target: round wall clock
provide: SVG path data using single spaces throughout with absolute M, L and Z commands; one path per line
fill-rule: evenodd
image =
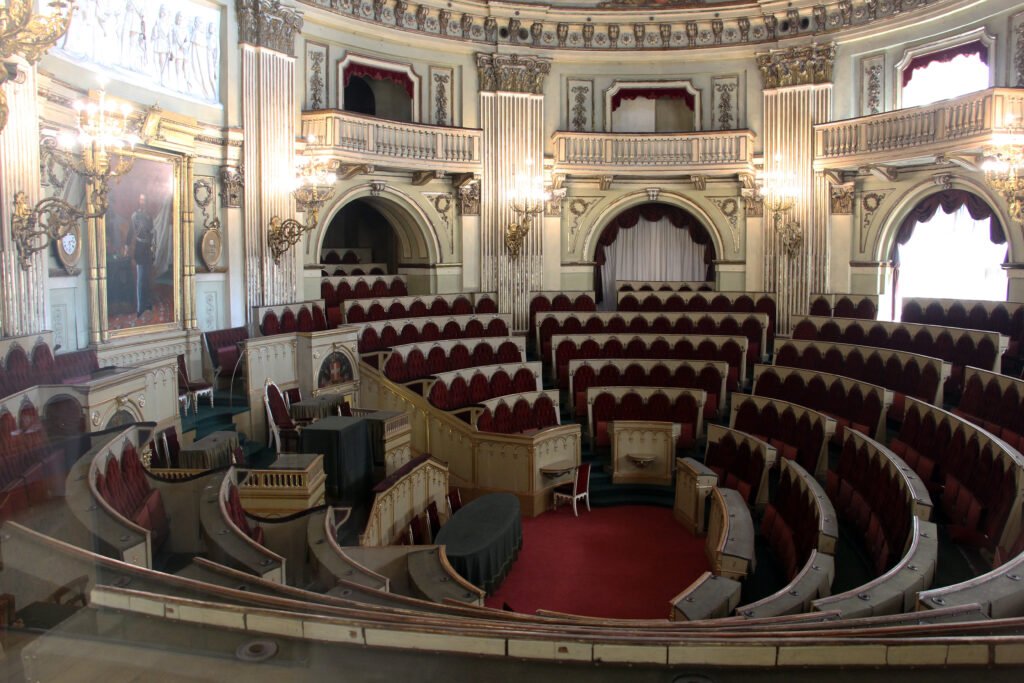
M 79 226 L 77 222 L 72 224 L 67 233 L 59 240 L 55 242 L 55 246 L 58 260 L 69 274 L 72 272 L 79 262 L 82 248 L 81 238 Z
M 221 257 L 223 245 L 221 232 L 218 228 L 212 227 L 205 230 L 202 236 L 201 251 L 201 255 L 206 268 L 211 271 L 215 269 Z

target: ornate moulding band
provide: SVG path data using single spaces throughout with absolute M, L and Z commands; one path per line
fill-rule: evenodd
M 294 38 L 301 30 L 303 25 L 302 12 L 292 8 L 282 6 L 279 0 L 239 0 L 237 7 L 237 17 L 239 32 L 238 42 L 266 48 L 294 57 Z
M 764 90 L 790 86 L 831 83 L 836 48 L 834 43 L 805 45 L 756 54 L 757 65 L 761 72 Z
M 487 92 L 511 92 L 531 94 L 543 94 L 544 81 L 551 68 L 551 60 L 527 56 L 477 53 L 477 66 L 480 90 Z
M 875 24 L 904 19 L 912 12 L 931 17 L 967 4 L 970 0 L 893 0 L 885 3 L 877 0 L 794 0 L 786 8 L 773 10 L 762 3 L 736 4 L 720 3 L 707 0 L 570 0 L 541 5 L 533 17 L 527 5 L 516 5 L 517 16 L 499 16 L 505 9 L 480 0 L 460 1 L 461 13 L 440 2 L 411 3 L 407 0 L 295 0 L 301 4 L 320 8 L 349 20 L 370 23 L 408 33 L 480 45 L 520 45 L 551 49 L 611 51 L 651 51 L 697 49 L 774 43 L 780 39 L 854 31 L 860 34 L 874 29 Z

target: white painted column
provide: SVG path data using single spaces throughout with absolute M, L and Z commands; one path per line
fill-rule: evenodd
M 48 281 L 47 250 L 41 250 L 32 256 L 27 270 L 21 266 L 20 254 L 11 236 L 11 219 L 15 193 L 24 191 L 29 206 L 34 206 L 40 199 L 39 130 L 36 69 L 18 60 L 19 79 L 3 83 L 9 109 L 9 117 L 6 125 L 0 133 L 0 273 L 2 280 L 0 303 L 0 337 L 32 334 L 47 328 L 49 317 L 47 289 Z
M 246 319 L 251 316 L 252 307 L 295 302 L 299 296 L 296 286 L 300 248 L 293 248 L 282 257 L 279 264 L 274 262 L 267 241 L 267 230 L 272 217 L 288 218 L 294 215 L 293 201 L 290 192 L 294 182 L 294 149 L 297 124 L 293 99 L 295 90 L 295 58 L 272 49 L 242 44 L 242 111 L 244 138 L 243 158 L 245 168 L 244 213 L 246 304 Z

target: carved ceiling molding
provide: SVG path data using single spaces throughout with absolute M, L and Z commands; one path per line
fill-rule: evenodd
M 279 0 L 238 0 L 236 7 L 239 34 L 238 42 L 266 48 L 295 57 L 294 48 L 295 36 L 299 34 L 303 26 L 302 12 L 291 7 L 282 6 Z
M 755 54 L 758 67 L 761 72 L 764 90 L 782 87 L 831 83 L 836 47 L 834 43 L 804 45 Z
M 957 0 L 840 0 L 762 12 L 761 6 L 753 4 L 748 14 L 719 17 L 721 6 L 681 0 L 658 4 L 641 0 L 610 0 L 601 7 L 588 6 L 552 8 L 545 4 L 535 17 L 527 9 L 507 20 L 490 15 L 491 7 L 485 3 L 462 3 L 472 11 L 456 13 L 441 0 L 434 6 L 422 3 L 412 5 L 406 0 L 295 0 L 300 4 L 320 8 L 357 21 L 374 24 L 400 31 L 483 45 L 527 45 L 549 49 L 619 51 L 647 51 L 713 48 L 724 46 L 769 44 L 783 38 L 802 36 L 824 36 L 853 28 L 905 19 L 909 13 L 939 6 L 962 4 Z M 707 13 L 696 15 L 703 8 Z

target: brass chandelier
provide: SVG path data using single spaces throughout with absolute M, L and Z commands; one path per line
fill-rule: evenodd
M 268 242 L 274 262 L 279 264 L 282 256 L 301 240 L 304 234 L 315 229 L 318 222 L 319 211 L 333 193 L 337 177 L 333 171 L 331 159 L 325 156 L 317 156 L 310 150 L 316 139 L 312 135 L 307 140 L 307 161 L 298 165 L 296 169 L 295 188 L 291 191 L 296 203 L 296 210 L 306 213 L 306 223 L 301 223 L 293 218 L 282 219 L 277 216 L 271 218 L 268 229 Z
M 15 193 L 12 220 L 12 235 L 19 252 L 19 259 L 23 269 L 30 269 L 33 254 L 46 248 L 51 241 L 59 241 L 72 230 L 80 220 L 100 218 L 106 214 L 110 185 L 130 172 L 134 165 L 134 148 L 140 141 L 139 136 L 129 131 L 128 121 L 133 109 L 126 103 L 117 104 L 107 99 L 105 92 L 100 89 L 97 102 L 76 101 L 73 106 L 78 113 L 78 135 L 45 136 L 40 147 L 44 165 L 57 164 L 67 173 L 74 173 L 86 179 L 86 208 L 82 210 L 57 197 L 46 197 L 30 208 L 24 192 Z M 80 148 L 80 155 L 72 153 L 76 147 Z
M 791 217 L 789 213 L 794 206 L 798 195 L 798 189 L 791 174 L 785 174 L 778 172 L 763 171 L 760 176 L 760 182 L 758 190 L 765 208 L 773 214 L 773 227 L 784 250 L 791 256 L 795 254 L 803 240 L 803 233 L 799 222 Z
M 534 176 L 528 173 L 524 173 L 516 176 L 515 182 L 509 205 L 517 219 L 509 224 L 505 232 L 505 243 L 510 255 L 514 260 L 519 256 L 524 241 L 535 217 L 543 212 L 552 195 L 544 186 L 543 176 L 538 175 Z
M 0 7 L 0 61 L 0 86 L 10 81 L 17 81 L 19 76 L 16 64 L 5 60 L 17 54 L 31 65 L 37 62 L 66 32 L 69 27 L 74 8 L 74 1 L 52 0 L 48 5 L 53 11 L 48 15 L 36 15 L 32 14 L 33 0 L 6 0 Z M 4 90 L 0 87 L 0 130 L 4 128 L 7 122 L 9 111 Z

